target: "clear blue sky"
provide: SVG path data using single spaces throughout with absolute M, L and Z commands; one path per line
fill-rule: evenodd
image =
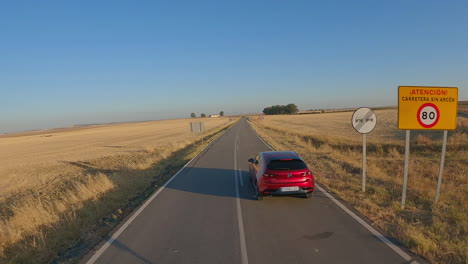
M 191 112 L 213 114 L 222 110 L 227 114 L 258 112 L 271 105 L 294 103 L 302 109 L 397 105 L 397 86 L 402 85 L 459 86 L 459 100 L 468 100 L 468 1 L 431 1 L 425 0 L 373 1 L 177 1 L 22 1 L 0 1 L 0 133 L 64 126 L 76 124 L 189 117 Z

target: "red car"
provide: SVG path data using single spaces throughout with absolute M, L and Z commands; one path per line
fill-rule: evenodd
M 262 152 L 254 158 L 249 159 L 249 170 L 252 182 L 257 192 L 257 199 L 262 200 L 264 195 L 268 195 L 287 194 L 287 195 L 300 194 L 305 197 L 310 198 L 314 189 L 315 185 L 314 177 L 304 161 L 302 159 L 296 152 L 288 151 L 270 151 L 268 152 Z

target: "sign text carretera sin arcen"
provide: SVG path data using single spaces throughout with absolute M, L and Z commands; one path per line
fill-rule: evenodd
M 458 95 L 458 88 L 452 87 L 427 87 L 405 86 L 398 86 L 398 128 L 406 130 L 423 130 L 427 129 L 438 130 L 452 130 L 456 129 L 457 121 Z

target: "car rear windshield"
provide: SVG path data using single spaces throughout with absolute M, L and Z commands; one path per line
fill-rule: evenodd
M 272 170 L 295 170 L 306 169 L 307 167 L 305 163 L 301 160 L 295 159 L 291 159 L 293 160 L 271 160 L 267 166 L 267 169 Z

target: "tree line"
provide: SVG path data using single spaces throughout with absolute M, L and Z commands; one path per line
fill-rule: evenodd
M 266 115 L 271 115 L 290 114 L 295 114 L 299 111 L 297 106 L 294 104 L 290 104 L 286 105 L 278 105 L 267 107 L 263 109 L 263 113 Z
M 191 118 L 195 118 L 197 117 L 195 113 L 191 113 Z M 200 116 L 202 118 L 206 117 L 206 114 L 205 113 L 201 113 Z M 224 116 L 224 111 L 220 111 L 219 116 Z

